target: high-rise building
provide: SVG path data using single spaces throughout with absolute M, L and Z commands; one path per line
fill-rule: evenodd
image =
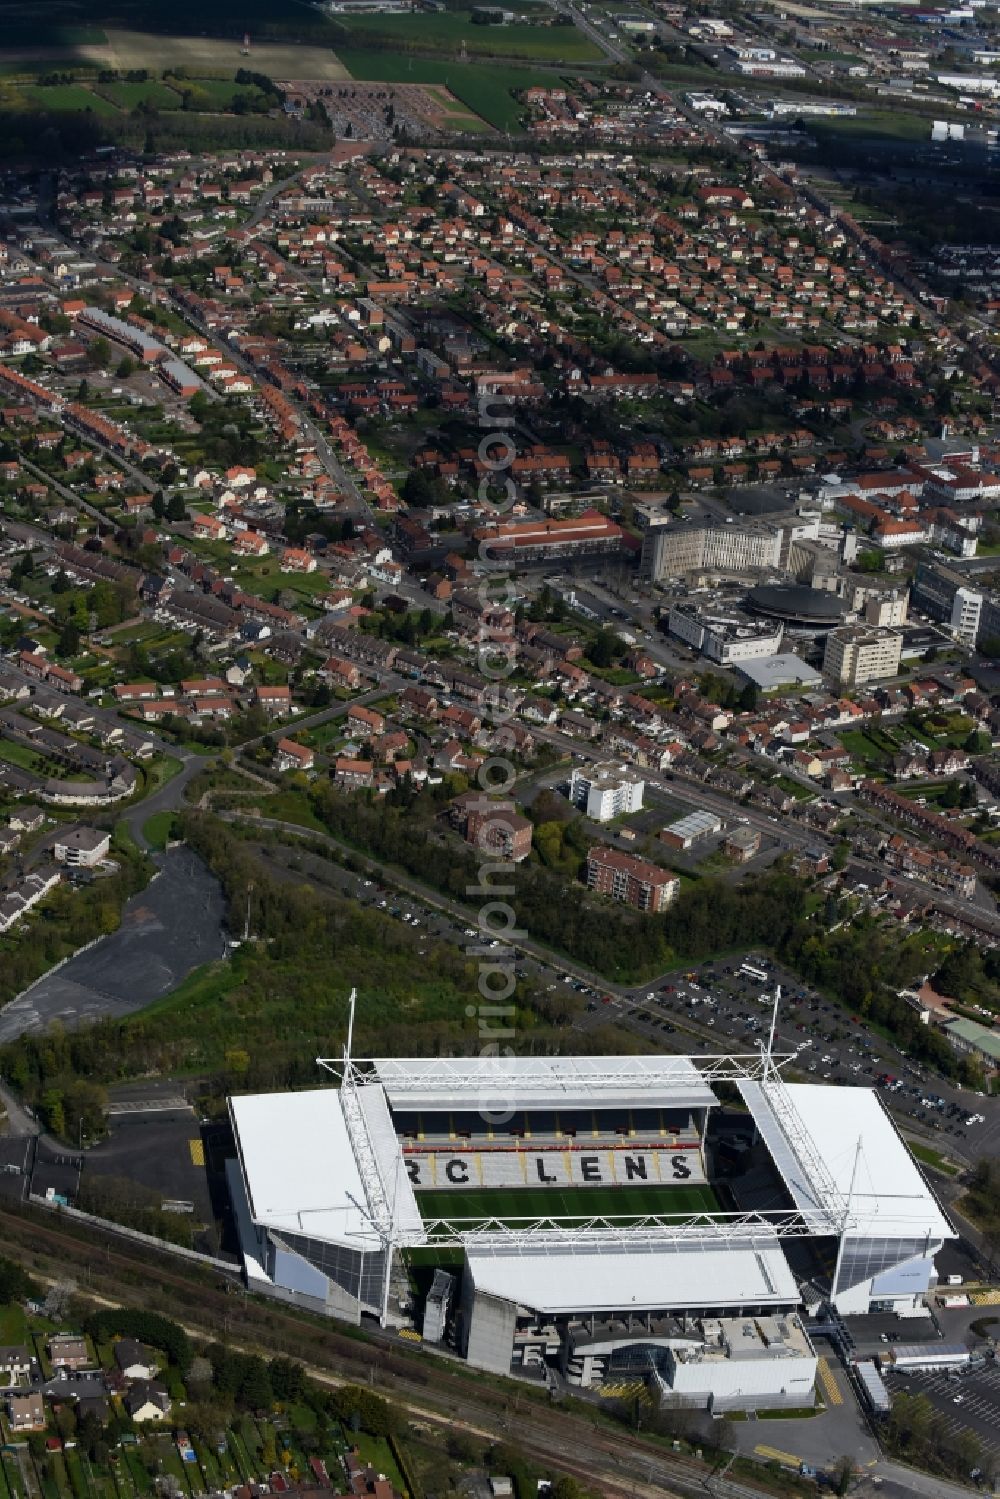
M 831 631 L 827 637 L 823 665 L 824 674 L 831 677 L 838 685 L 852 687 L 892 677 L 898 673 L 903 635 L 890 629 L 863 625 L 846 625 Z
M 569 793 L 571 802 L 585 812 L 588 817 L 597 822 L 611 821 L 615 817 L 642 810 L 643 805 L 644 781 L 624 766 L 611 762 L 603 762 L 591 766 L 574 768 L 571 774 Z

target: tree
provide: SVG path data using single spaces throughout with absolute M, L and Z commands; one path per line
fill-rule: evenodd
M 100 336 L 91 342 L 88 355 L 91 366 L 96 369 L 106 369 L 111 361 L 112 353 L 110 344 L 106 338 Z
M 120 361 L 116 370 L 116 374 L 119 379 L 126 380 L 134 374 L 137 368 L 136 362 L 129 356 L 125 354 Z
M 180 495 L 175 493 L 170 498 L 167 504 L 166 513 L 168 519 L 175 522 L 187 520 L 187 511 L 183 499 Z
M 154 518 L 158 520 L 162 520 L 166 512 L 166 501 L 162 490 L 155 492 L 151 502 L 151 508 Z
M 63 625 L 56 644 L 56 654 L 65 657 L 72 657 L 78 653 L 81 639 L 80 629 L 72 619 L 67 619 Z
M 596 634 L 588 652 L 588 656 L 593 665 L 601 669 L 610 667 L 621 651 L 622 643 L 611 630 L 603 629 Z
M 237 1394 L 238 1401 L 252 1411 L 268 1411 L 275 1401 L 268 1368 L 261 1357 L 251 1356 L 246 1362 L 241 1382 Z

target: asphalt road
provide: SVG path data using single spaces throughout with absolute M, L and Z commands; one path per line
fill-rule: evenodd
M 160 870 L 150 885 L 127 903 L 120 928 L 44 976 L 0 1012 L 0 1042 L 7 1042 L 23 1034 L 41 1031 L 56 1020 L 70 1029 L 88 1020 L 133 1013 L 175 988 L 193 969 L 224 954 L 226 946 L 223 930 L 224 905 L 221 889 L 204 864 L 187 847 L 178 847 L 163 855 Z

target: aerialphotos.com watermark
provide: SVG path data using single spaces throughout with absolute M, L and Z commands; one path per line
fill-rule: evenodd
M 490 597 L 488 575 L 479 579 L 477 592 L 481 610 L 478 649 L 478 670 L 490 683 L 487 706 L 494 733 L 494 752 L 481 763 L 476 776 L 480 795 L 469 809 L 484 814 L 475 838 L 480 855 L 477 884 L 466 887 L 467 896 L 482 899 L 478 915 L 479 940 L 469 948 L 479 957 L 478 982 L 480 1005 L 467 1008 L 469 1018 L 478 1017 L 481 1056 L 494 1064 L 485 1068 L 478 1100 L 479 1117 L 490 1126 L 508 1123 L 515 1111 L 500 1084 L 504 1058 L 513 1056 L 515 1005 L 508 1002 L 516 988 L 516 960 L 512 940 L 524 936 L 509 898 L 515 893 L 511 877 L 516 866 L 496 854 L 502 847 L 506 821 L 514 811 L 513 799 L 502 800 L 517 781 L 514 763 L 496 749 L 514 750 L 514 737 L 506 726 L 511 714 L 500 685 L 515 672 L 517 650 L 511 611 L 502 600 Z M 513 438 L 514 416 L 508 399 L 491 392 L 479 397 L 479 424 L 483 431 L 477 452 L 483 471 L 478 490 L 479 502 L 499 520 L 513 509 L 518 489 L 510 471 L 517 452 Z M 486 535 L 479 546 L 480 560 L 490 561 L 490 539 Z M 490 1088 L 490 1073 L 498 1087 Z

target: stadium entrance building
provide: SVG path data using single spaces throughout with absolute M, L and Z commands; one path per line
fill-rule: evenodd
M 828 1304 L 841 1312 L 918 1311 L 935 1280 L 933 1256 L 954 1232 L 873 1090 L 784 1084 L 778 1059 L 767 1051 L 749 1056 L 650 1056 L 344 1060 L 329 1064 L 341 1085 L 293 1093 L 232 1097 L 230 1113 L 237 1153 L 227 1172 L 250 1287 L 341 1318 L 371 1316 L 385 1325 L 421 1325 L 421 1301 L 432 1280 L 425 1333 L 434 1342 L 444 1334 L 470 1363 L 498 1373 L 538 1374 L 549 1366 L 580 1387 L 640 1374 L 657 1384 L 664 1398 L 717 1406 L 809 1403 L 816 1359 L 796 1312 Z M 748 1113 L 722 1109 L 716 1090 L 718 1083 L 736 1084 Z

